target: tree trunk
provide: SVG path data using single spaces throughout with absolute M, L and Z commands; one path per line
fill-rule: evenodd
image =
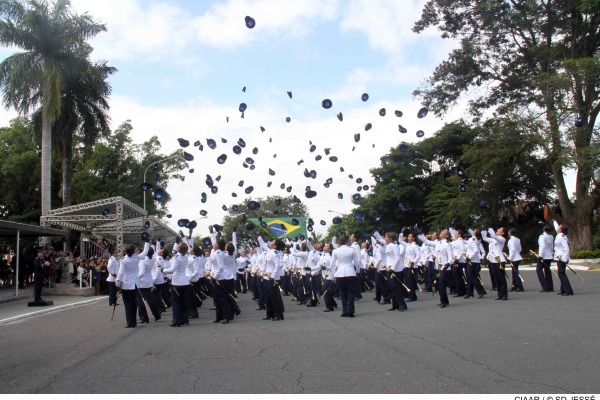
M 51 171 L 52 131 L 52 123 L 50 117 L 42 114 L 42 143 L 41 166 L 41 216 L 47 216 L 48 212 L 51 208 Z M 43 244 L 49 244 L 49 237 L 45 237 L 40 239 Z
M 73 174 L 72 161 L 72 135 L 66 131 L 63 136 L 62 147 L 62 206 L 64 207 L 72 205 L 72 178 Z M 64 251 L 71 251 L 71 241 L 72 237 L 71 233 L 71 229 L 67 229 L 67 235 L 65 238 L 65 242 Z

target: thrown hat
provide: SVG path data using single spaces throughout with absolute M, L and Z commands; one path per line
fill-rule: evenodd
M 179 145 L 183 148 L 185 148 L 189 146 L 190 144 L 188 140 L 182 138 L 178 138 Z
M 248 16 L 246 16 L 245 19 L 245 23 L 247 28 L 252 29 L 256 26 L 256 22 L 255 21 L 252 17 Z M 244 88 L 245 90 L 245 87 Z
M 429 109 L 425 107 L 423 107 L 418 111 L 417 116 L 419 119 L 424 118 L 426 116 L 427 116 Z

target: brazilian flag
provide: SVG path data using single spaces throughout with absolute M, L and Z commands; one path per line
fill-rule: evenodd
M 304 217 L 290 217 L 288 218 L 262 218 L 262 222 L 257 219 L 259 218 L 249 218 L 248 220 L 254 224 L 271 237 L 277 239 L 281 239 L 288 238 L 292 239 L 302 235 L 305 237 L 307 236 L 306 223 L 307 219 Z M 298 222 L 298 224 L 294 224 L 293 222 Z

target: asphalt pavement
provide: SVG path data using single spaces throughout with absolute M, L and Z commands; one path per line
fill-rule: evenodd
M 480 300 L 450 297 L 451 307 L 438 309 L 438 294 L 419 293 L 418 302 L 410 303 L 408 312 L 387 312 L 389 306 L 375 304 L 373 292 L 366 292 L 356 304 L 357 318 L 340 318 L 341 311 L 323 313 L 324 306 L 305 308 L 284 297 L 285 321 L 263 321 L 264 311 L 258 311 L 249 294 L 238 294 L 242 314 L 228 325 L 213 324 L 214 311 L 209 311 L 210 298 L 200 310 L 200 318 L 181 328 L 169 327 L 171 312 L 167 312 L 161 321 L 126 330 L 123 307 L 119 305 L 113 323 L 107 298 L 71 298 L 52 311 L 11 321 L 7 319 L 31 312 L 23 301 L 0 305 L 0 393 L 385 393 L 600 393 L 600 381 L 597 377 L 598 353 L 600 272 L 577 271 L 587 282 L 569 274 L 576 296 L 562 297 L 552 293 L 539 293 L 539 284 L 533 272 L 524 270 L 525 293 L 509 293 L 509 301 L 495 301 L 486 272 L 482 275 L 489 295 Z

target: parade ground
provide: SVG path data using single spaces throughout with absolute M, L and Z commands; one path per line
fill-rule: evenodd
M 324 307 L 306 308 L 284 297 L 285 321 L 263 321 L 264 311 L 257 311 L 250 293 L 238 295 L 242 314 L 229 325 L 214 324 L 214 311 L 208 311 L 213 302 L 209 298 L 199 311 L 200 318 L 181 328 L 169 327 L 171 312 L 167 311 L 161 321 L 126 329 L 123 306 L 118 306 L 113 322 L 107 298 L 54 298 L 57 311 L 17 318 L 35 310 L 26 307 L 26 300 L 0 304 L 1 393 L 14 393 L 335 393 L 596 393 L 600 392 L 597 356 L 600 352 L 597 333 L 600 329 L 599 306 L 600 272 L 578 271 L 585 283 L 569 272 L 575 295 L 566 297 L 541 292 L 534 271 L 524 271 L 525 293 L 509 293 L 509 301 L 495 301 L 495 294 L 490 290 L 488 273 L 482 273 L 488 295 L 481 300 L 450 297 L 450 308 L 438 309 L 438 294 L 420 293 L 418 302 L 408 303 L 409 312 L 386 311 L 390 306 L 375 304 L 373 292 L 366 292 L 356 304 L 356 318 L 340 318 L 341 311 L 323 313 Z

